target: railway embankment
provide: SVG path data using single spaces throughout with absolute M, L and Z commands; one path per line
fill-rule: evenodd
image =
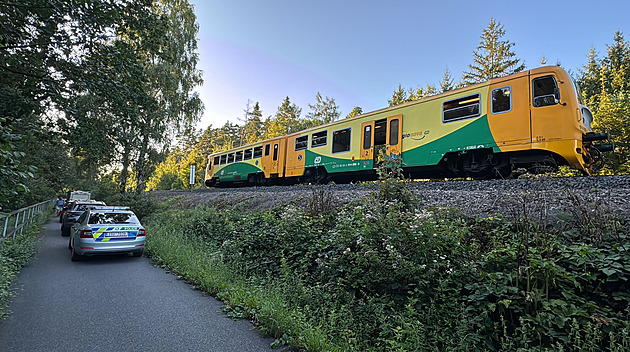
M 629 210 L 630 176 L 609 177 L 543 178 L 487 181 L 410 182 L 403 189 L 395 182 L 340 185 L 213 189 L 190 192 L 152 192 L 150 196 L 157 200 L 173 199 L 169 207 L 147 218 L 147 252 L 158 266 L 163 266 L 226 303 L 224 310 L 231 316 L 253 320 L 266 333 L 277 339 L 273 346 L 287 344 L 300 350 L 319 351 L 441 350 L 446 351 L 630 351 L 630 286 Z
M 489 216 L 500 213 L 509 219 L 524 215 L 538 219 L 542 217 L 551 221 L 564 214 L 586 211 L 595 207 L 605 208 L 608 213 L 627 218 L 630 216 L 630 175 L 616 176 L 578 177 L 541 177 L 499 180 L 425 181 L 409 181 L 408 186 L 422 207 L 448 207 L 457 209 L 470 216 Z M 376 183 L 356 183 L 350 184 L 307 185 L 202 189 L 194 191 L 154 191 L 150 193 L 156 200 L 161 201 L 177 197 L 176 204 L 183 209 L 190 209 L 202 204 L 213 206 L 240 206 L 244 211 L 265 210 L 286 202 L 306 206 L 315 197 L 325 191 L 326 201 L 333 206 L 340 206 L 364 197 L 378 190 Z

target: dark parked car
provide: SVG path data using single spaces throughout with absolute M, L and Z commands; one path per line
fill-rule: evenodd
M 75 202 L 76 204 L 76 200 L 70 200 L 65 203 L 65 205 L 63 205 L 59 213 L 59 223 L 62 223 L 64 214 Z
M 98 206 L 102 206 L 106 203 L 99 201 L 95 201 L 92 200 L 88 201 L 79 201 L 72 203 L 68 209 L 64 213 L 62 217 L 61 236 L 69 236 L 71 227 L 83 213 L 87 210 L 93 209 Z

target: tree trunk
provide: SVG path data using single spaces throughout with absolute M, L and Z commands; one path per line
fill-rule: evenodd
M 142 192 L 144 189 L 145 167 L 146 163 L 146 157 L 148 149 L 149 137 L 145 134 L 148 133 L 144 131 L 142 138 L 140 152 L 137 163 L 136 167 L 137 171 L 137 177 L 136 192 Z
M 131 149 L 130 143 L 127 143 L 124 147 L 123 158 L 122 163 L 123 165 L 120 177 L 120 182 L 119 189 L 120 193 L 124 193 L 126 192 L 127 184 L 128 172 L 130 161 L 130 147 Z

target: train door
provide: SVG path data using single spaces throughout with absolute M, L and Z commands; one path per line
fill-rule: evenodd
M 273 163 L 272 162 L 273 155 L 272 154 L 272 142 L 268 142 L 263 144 L 263 155 L 261 159 L 262 167 L 266 178 L 269 178 L 272 173 L 274 173 Z
M 562 130 L 566 123 L 564 113 L 569 109 L 565 109 L 561 101 L 562 96 L 561 89 L 561 85 L 565 82 L 559 82 L 553 74 L 550 72 L 531 75 L 531 95 L 532 99 L 531 114 L 531 137 L 532 143 L 542 143 L 552 141 L 562 136 Z
M 286 138 L 277 138 L 279 139 L 272 140 L 265 143 L 263 149 L 263 155 L 262 160 L 263 170 L 266 178 L 275 177 L 284 177 L 284 171 L 286 152 Z
M 369 122 L 362 123 L 361 151 L 361 155 L 360 160 L 368 160 L 372 161 L 374 157 L 374 128 L 375 124 L 374 120 Z
M 531 124 L 529 110 L 530 111 L 528 94 L 530 93 L 528 75 L 518 78 L 499 82 L 490 86 L 490 93 L 488 99 L 488 109 L 487 116 L 490 129 L 495 142 L 504 151 L 509 151 L 510 148 L 521 149 L 523 144 L 528 143 L 531 138 Z
M 387 146 L 387 155 L 396 155 L 400 156 L 402 152 L 402 115 L 395 115 L 387 118 L 386 142 Z

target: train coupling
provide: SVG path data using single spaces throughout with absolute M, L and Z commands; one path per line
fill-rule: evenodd
M 599 152 L 607 152 L 614 151 L 615 148 L 614 143 L 610 138 L 609 130 L 605 132 L 601 133 L 589 132 L 583 135 L 583 142 L 587 142 L 602 141 L 604 140 L 608 142 L 607 144 L 592 144 Z

